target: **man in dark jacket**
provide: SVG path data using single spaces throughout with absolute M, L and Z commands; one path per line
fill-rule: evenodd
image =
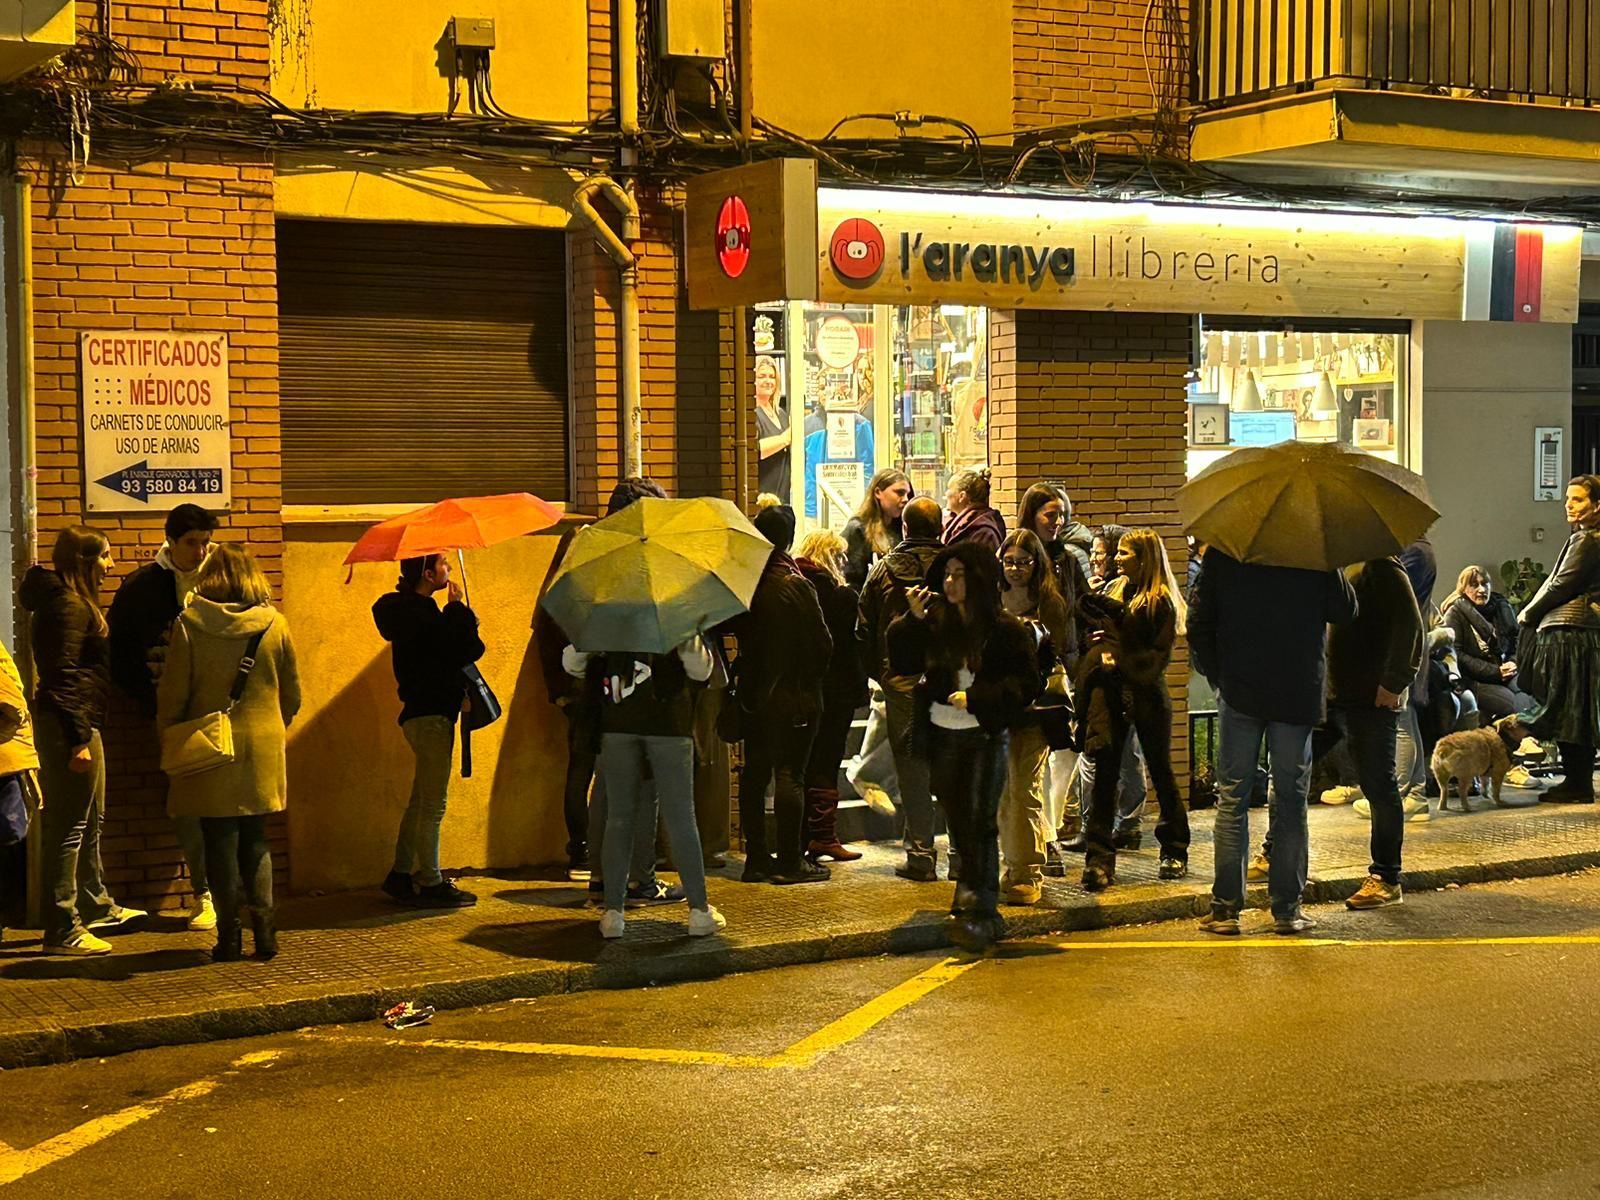
M 887 638 L 891 621 L 909 610 L 907 589 L 924 586 L 928 570 L 943 548 L 940 538 L 942 515 L 937 502 L 925 497 L 910 501 L 902 512 L 904 539 L 874 568 L 862 592 L 856 634 L 869 675 L 883 688 L 890 746 L 899 783 L 907 861 L 895 871 L 901 877 L 922 883 L 937 880 L 933 801 L 927 758 L 910 753 L 915 711 L 914 689 L 919 676 L 898 674 L 890 663 Z
M 1354 620 L 1358 602 L 1343 574 L 1241 563 L 1212 545 L 1204 554 L 1187 623 L 1192 664 L 1217 689 L 1219 714 L 1217 770 L 1220 795 L 1215 823 L 1215 873 L 1211 913 L 1200 925 L 1207 932 L 1237 935 L 1245 895 L 1249 808 L 1263 739 L 1267 746 L 1273 780 L 1273 802 L 1269 815 L 1269 837 L 1273 845 L 1268 880 L 1276 931 L 1294 934 L 1312 926 L 1299 909 L 1307 878 L 1307 806 L 1313 730 L 1322 719 L 1324 699 L 1324 646 L 1327 626 Z
M 1402 902 L 1400 878 L 1404 815 L 1396 769 L 1397 730 L 1408 693 L 1424 657 L 1424 627 L 1410 579 L 1397 556 L 1354 565 L 1345 571 L 1358 601 L 1359 615 L 1350 626 L 1335 629 L 1329 637 L 1328 657 L 1333 723 L 1349 740 L 1361 788 L 1370 806 L 1372 825 L 1370 875 L 1347 904 L 1352 909 L 1372 909 Z
M 1058 540 L 1078 561 L 1080 567 L 1086 574 L 1089 569 L 1090 557 L 1093 547 L 1093 531 L 1084 524 L 1073 519 L 1071 501 L 1064 488 L 1060 489 L 1065 500 L 1065 510 L 1063 514 L 1063 525 Z
M 120 585 L 109 611 L 111 669 L 114 682 L 136 705 L 147 721 L 155 717 L 157 685 L 173 627 L 209 553 L 217 522 L 215 516 L 193 503 L 174 506 L 165 519 L 165 542 L 154 559 L 135 569 Z M 175 817 L 172 823 L 187 866 L 196 902 L 188 921 L 189 929 L 212 930 L 217 924 L 210 893 L 199 817 Z
M 454 755 L 454 732 L 467 693 L 463 668 L 481 658 L 485 648 L 478 636 L 478 620 L 464 602 L 460 584 L 451 578 L 448 557 L 437 554 L 403 560 L 396 590 L 379 598 L 371 608 L 378 631 L 392 646 L 392 664 L 402 705 L 399 721 L 416 760 L 412 792 L 397 835 L 394 867 L 382 884 L 384 891 L 399 902 L 429 907 L 462 907 L 474 904 L 477 898 L 443 877 L 439 869 L 439 843 Z M 443 589 L 449 598 L 442 611 L 433 597 Z
M 750 611 L 729 624 L 738 640 L 738 698 L 744 713 L 745 761 L 740 780 L 740 820 L 747 855 L 742 881 L 793 884 L 826 881 L 830 869 L 806 860 L 804 776 L 822 707 L 822 688 L 834 647 L 814 589 L 788 554 L 797 522 L 792 507 L 779 504 L 757 513 L 755 524 L 775 547 L 752 599 Z M 777 846 L 770 852 L 766 840 L 765 799 L 769 783 L 773 786 Z

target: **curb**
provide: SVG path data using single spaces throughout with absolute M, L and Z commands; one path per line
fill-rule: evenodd
M 443 1011 L 576 991 L 637 988 L 789 966 L 937 950 L 951 946 L 943 917 L 925 912 L 885 928 L 740 945 L 701 942 L 642 948 L 637 956 L 618 962 L 550 967 L 431 982 L 409 990 L 361 989 L 335 994 L 80 1024 L 45 1022 L 34 1028 L 0 1032 L 0 1071 L 154 1048 L 288 1032 L 319 1025 L 365 1023 L 396 1002 L 408 998 Z M 1006 910 L 1008 934 L 1021 937 L 1160 922 L 1201 916 L 1210 908 L 1206 893 L 1190 891 L 1172 895 L 1113 897 L 1102 903 Z M 1592 851 L 1405 871 L 1406 887 L 1419 892 L 1457 885 L 1553 876 L 1600 866 L 1600 848 Z M 1312 879 L 1307 886 L 1307 903 L 1339 902 L 1354 894 L 1366 876 L 1363 872 Z M 1265 891 L 1252 888 L 1250 903 L 1265 901 Z

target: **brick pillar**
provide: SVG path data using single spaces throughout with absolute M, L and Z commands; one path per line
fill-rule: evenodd
M 1177 521 L 1175 496 L 1186 477 L 1185 377 L 1192 361 L 1191 318 L 1182 315 L 1020 311 L 991 312 L 990 454 L 995 505 L 1012 518 L 1025 488 L 1042 479 L 1063 484 L 1072 498 L 1075 518 L 1091 526 L 1109 522 L 1155 528 L 1162 534 L 1181 586 L 1187 551 Z M 1168 677 L 1174 704 L 1174 769 L 1183 788 L 1188 774 L 1187 707 L 1188 651 L 1180 640 Z

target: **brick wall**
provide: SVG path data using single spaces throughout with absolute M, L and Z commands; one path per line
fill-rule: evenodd
M 218 536 L 247 543 L 275 584 L 281 587 L 282 545 L 279 455 L 276 282 L 270 160 L 183 150 L 161 160 L 124 168 L 92 164 L 73 182 L 57 147 L 34 145 L 24 149 L 18 166 L 33 180 L 34 337 L 40 551 L 45 559 L 60 527 L 85 519 L 109 533 L 118 565 L 103 597 L 108 601 L 118 581 L 159 549 L 165 508 L 147 514 L 84 514 L 78 354 L 79 332 L 94 329 L 225 332 L 229 335 L 233 505 Z M 187 876 L 165 812 L 165 781 L 157 766 L 154 730 L 120 704 L 106 732 L 110 786 L 102 851 L 113 894 L 143 908 L 183 904 Z M 267 0 L 179 0 L 168 4 L 112 5 L 112 34 L 141 56 L 147 78 L 219 76 L 262 87 L 268 77 Z M 286 868 L 282 822 L 273 832 L 279 870 Z M 90 25 L 96 5 L 80 2 L 80 23 Z
M 1045 126 L 1150 109 L 1156 105 L 1145 62 L 1147 0 L 1013 0 L 1014 111 L 1018 128 Z M 1148 68 L 1160 74 L 1153 56 Z M 1158 53 L 1152 34 L 1150 54 Z
M 991 312 L 990 456 L 996 507 L 1014 515 L 1023 490 L 1041 479 L 1064 483 L 1073 501 L 1075 518 L 1092 527 L 1106 522 L 1153 527 L 1162 533 L 1180 582 L 1186 560 L 1185 542 L 1177 523 L 1176 492 L 1186 479 L 1185 376 L 1191 361 L 1191 318 L 1178 314 L 1128 314 L 1021 311 Z M 1173 765 L 1182 788 L 1188 775 L 1186 701 L 1189 670 L 1187 646 L 1180 642 L 1167 678 L 1175 706 Z

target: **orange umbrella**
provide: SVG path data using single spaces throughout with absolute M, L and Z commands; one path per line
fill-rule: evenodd
M 358 541 L 345 560 L 346 565 L 361 562 L 393 562 L 423 555 L 488 547 L 524 535 L 552 527 L 563 518 L 559 508 L 526 492 L 484 497 L 472 497 L 445 500 L 390 519 L 371 527 Z

